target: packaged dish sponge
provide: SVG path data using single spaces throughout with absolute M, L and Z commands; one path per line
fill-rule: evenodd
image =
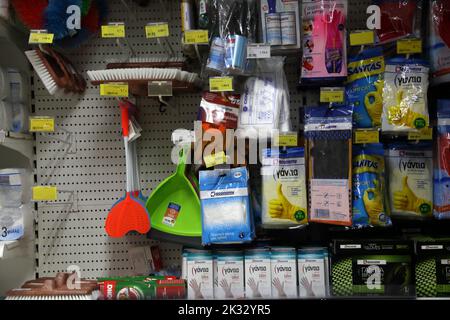
M 388 213 L 386 202 L 385 162 L 384 159 L 384 150 L 382 144 L 371 144 L 362 146 L 354 146 L 353 153 L 353 224 L 355 227 L 376 226 L 387 226 L 392 224 Z
M 276 149 L 264 149 L 263 153 L 261 173 L 263 183 L 262 218 L 262 223 L 264 227 L 268 228 L 300 226 L 307 223 L 307 200 L 305 171 L 304 148 L 289 148 L 283 151 Z
M 440 100 L 438 103 L 438 127 L 437 150 L 435 160 L 434 183 L 434 214 L 437 219 L 450 219 L 450 100 Z
M 389 179 L 389 192 L 392 216 L 414 219 L 422 219 L 432 217 L 433 213 L 432 209 L 433 189 L 432 180 L 433 182 L 433 166 L 431 145 L 428 142 L 415 145 L 401 144 L 394 144 L 389 147 L 386 160 L 388 165 Z
M 241 167 L 233 169 L 224 169 L 209 171 L 200 171 L 199 180 L 202 217 L 202 245 L 230 243 L 240 243 L 252 241 L 254 237 L 254 227 L 250 209 L 250 203 L 248 189 L 248 173 L 246 167 Z
M 384 85 L 383 78 L 385 70 L 385 63 L 382 48 L 375 48 L 366 50 L 354 57 L 350 58 L 348 69 L 348 76 L 346 88 L 347 103 L 353 107 L 354 115 L 353 113 L 354 123 L 356 128 L 372 128 L 381 126 L 381 117 L 383 109 L 383 87 Z
M 428 76 L 429 68 L 420 60 L 410 60 L 402 58 L 389 59 L 386 66 L 384 78 L 383 103 L 382 130 L 389 132 L 404 132 L 417 131 L 429 127 L 429 116 L 427 104 L 427 96 L 429 80 Z

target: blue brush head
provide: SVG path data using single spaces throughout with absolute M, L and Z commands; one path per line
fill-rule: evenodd
M 50 0 L 48 5 L 44 12 L 45 27 L 49 32 L 54 34 L 55 40 L 59 40 L 71 35 L 75 30 L 69 30 L 67 27 L 67 21 L 70 15 L 66 13 L 67 8 L 71 5 L 82 7 L 82 0 Z

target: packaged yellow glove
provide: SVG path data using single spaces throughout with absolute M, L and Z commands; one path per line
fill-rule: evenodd
M 418 131 L 423 129 L 429 127 L 429 116 L 427 102 L 427 96 L 429 80 L 428 76 L 429 70 L 421 60 L 411 60 L 400 58 L 396 58 L 388 61 L 386 67 L 384 78 L 383 103 L 382 130 L 388 132 L 405 132 Z
M 391 145 L 387 154 L 387 158 L 389 174 L 389 185 L 390 203 L 392 216 L 411 218 L 431 218 L 433 214 L 433 207 L 432 203 L 433 195 L 433 172 L 432 149 L 430 143 L 422 143 L 418 145 Z
M 279 151 L 276 149 L 267 149 L 263 150 L 263 165 L 261 169 L 261 174 L 263 183 L 262 188 L 262 225 L 266 228 L 279 228 L 307 224 L 307 202 L 304 159 L 304 148 L 289 148 L 285 151 Z
M 378 226 L 386 226 L 391 225 L 391 220 L 387 211 L 386 200 L 385 171 L 384 150 L 382 144 L 372 144 L 363 146 L 355 145 L 353 149 L 353 227 Z

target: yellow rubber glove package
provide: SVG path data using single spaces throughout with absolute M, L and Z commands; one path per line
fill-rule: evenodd
M 422 60 L 411 60 L 400 58 L 396 58 L 387 61 L 384 79 L 383 102 L 382 130 L 388 132 L 406 132 L 417 131 L 429 127 L 429 116 L 427 104 L 427 95 L 429 80 L 429 69 Z
M 284 151 L 280 151 L 277 149 L 264 149 L 263 153 L 261 173 L 263 183 L 262 190 L 263 197 L 262 202 L 262 226 L 265 228 L 282 228 L 303 225 L 307 223 L 307 198 L 305 174 L 304 148 L 289 148 Z
M 389 176 L 389 193 L 392 216 L 396 217 L 418 219 L 431 218 L 433 215 L 433 206 L 432 202 L 433 196 L 433 168 L 432 149 L 430 144 L 425 143 L 414 145 L 404 145 L 398 144 L 390 146 L 387 152 L 387 161 Z

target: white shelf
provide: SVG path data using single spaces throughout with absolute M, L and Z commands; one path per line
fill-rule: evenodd
M 6 132 L 0 129 L 0 146 L 4 146 L 12 150 L 16 151 L 20 153 L 24 156 L 29 159 L 33 159 L 33 139 L 32 135 L 28 134 L 22 134 L 18 133 Z

